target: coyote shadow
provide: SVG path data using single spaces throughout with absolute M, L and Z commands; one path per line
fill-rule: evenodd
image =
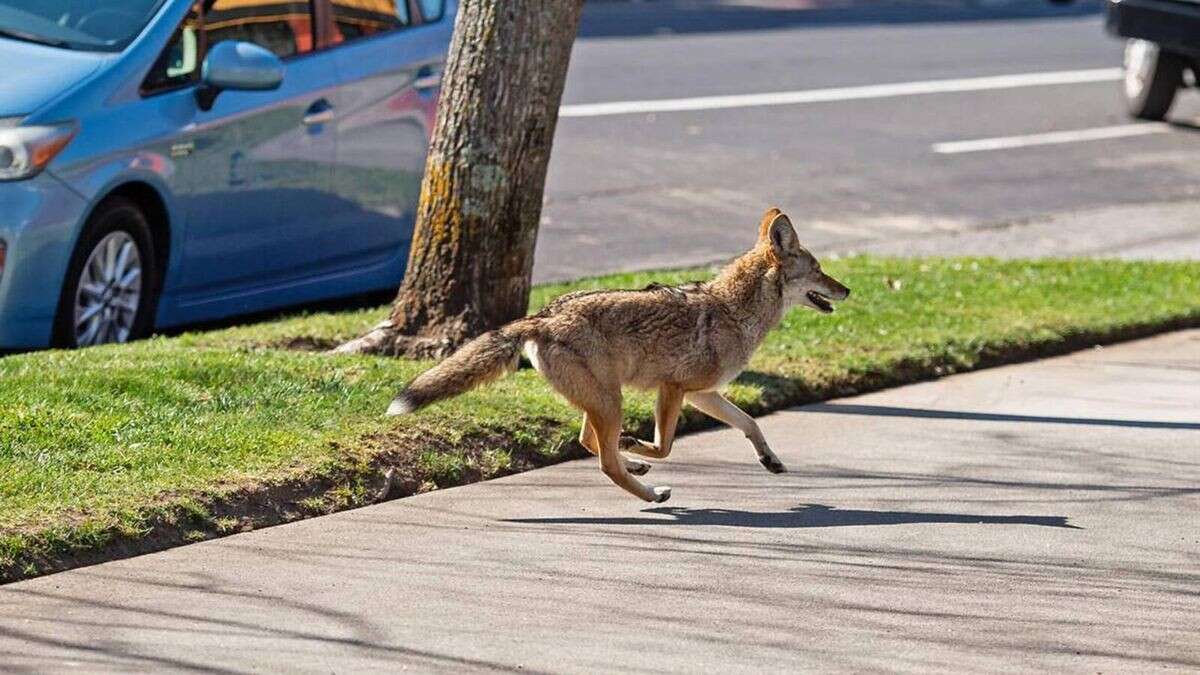
M 1070 524 L 1066 516 L 1044 516 L 1022 515 L 1005 516 L 899 511 L 881 511 L 837 508 L 821 504 L 802 504 L 783 511 L 759 512 L 730 509 L 695 509 L 683 507 L 659 507 L 642 510 L 647 516 L 597 517 L 564 517 L 509 519 L 503 522 L 534 524 L 648 525 L 672 525 L 717 526 L 766 529 L 791 529 L 914 524 L 968 524 L 1025 525 L 1072 529 L 1084 529 Z

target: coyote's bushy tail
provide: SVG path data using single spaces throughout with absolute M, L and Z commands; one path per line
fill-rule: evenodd
M 409 413 L 435 402 L 456 396 L 515 371 L 519 364 L 519 356 L 524 342 L 528 337 L 532 328 L 533 319 L 524 319 L 486 333 L 471 341 L 440 363 L 412 380 L 394 400 L 387 411 L 387 415 L 400 415 Z

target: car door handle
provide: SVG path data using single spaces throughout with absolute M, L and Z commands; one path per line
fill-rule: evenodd
M 414 88 L 420 90 L 426 90 L 433 89 L 441 85 L 443 74 L 440 68 L 436 69 L 433 66 L 427 65 L 420 68 L 417 73 L 413 83 Z
M 320 99 L 311 105 L 306 112 L 302 120 L 305 125 L 312 126 L 331 122 L 335 116 L 335 111 L 334 106 L 325 99 Z

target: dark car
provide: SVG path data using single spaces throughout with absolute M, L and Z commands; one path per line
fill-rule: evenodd
M 1166 116 L 1178 90 L 1184 86 L 1195 85 L 1196 79 L 1195 71 L 1200 63 L 1200 0 L 1108 0 L 1107 30 L 1118 36 L 1127 38 L 1124 60 L 1124 95 L 1130 114 L 1139 119 L 1160 120 Z

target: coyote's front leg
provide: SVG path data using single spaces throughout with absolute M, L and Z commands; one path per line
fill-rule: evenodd
M 787 471 L 786 467 L 769 447 L 755 420 L 718 392 L 711 391 L 707 392 L 694 392 L 687 394 L 686 399 L 688 403 L 705 414 L 742 431 L 753 445 L 761 464 L 773 473 L 783 473 Z

